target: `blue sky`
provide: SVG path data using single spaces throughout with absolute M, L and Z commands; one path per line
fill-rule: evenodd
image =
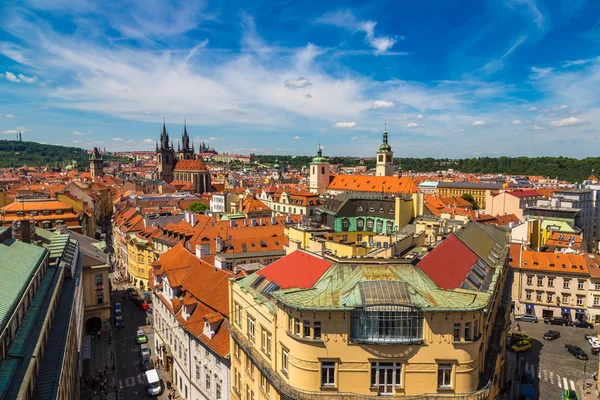
M 171 136 L 179 138 L 185 117 L 193 141 L 207 141 L 219 151 L 265 154 L 314 154 L 320 141 L 326 155 L 373 155 L 381 141 L 381 133 L 385 120 L 395 154 L 402 157 L 443 157 L 564 155 L 576 157 L 599 156 L 600 145 L 600 2 L 588 0 L 422 1 L 235 1 L 223 2 L 138 0 L 134 1 L 4 0 L 0 6 L 0 138 L 13 139 L 15 130 L 22 130 L 24 140 L 116 150 L 153 149 L 164 116 Z

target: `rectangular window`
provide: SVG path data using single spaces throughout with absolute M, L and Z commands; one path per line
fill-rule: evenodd
M 96 286 L 102 285 L 103 283 L 103 275 L 101 273 L 96 275 Z
M 301 325 L 299 320 L 297 319 L 295 319 L 294 322 L 294 333 L 296 336 L 300 336 L 300 325 Z
M 548 287 L 554 287 L 554 278 L 548 277 Z
M 542 296 L 543 292 L 537 292 L 536 295 L 536 300 L 538 301 L 542 301 Z
M 310 322 L 305 320 L 303 324 L 303 331 L 304 335 L 302 335 L 306 338 L 310 338 Z
M 363 238 L 362 234 L 357 234 L 357 238 L 356 241 L 358 242 L 362 242 L 362 238 Z
M 211 386 L 211 374 L 209 369 L 207 368 L 209 367 L 205 367 L 205 386 L 207 390 L 209 390 Z
M 313 338 L 316 339 L 321 339 L 321 322 L 314 322 L 313 333 Z
M 371 387 L 377 389 L 379 395 L 393 395 L 394 387 L 401 387 L 401 369 L 402 367 L 400 363 L 388 362 L 371 362 Z
M 562 303 L 565 304 L 569 303 L 569 296 L 563 295 L 562 298 Z
M 234 390 L 238 395 L 239 397 L 241 390 L 241 375 L 239 371 L 235 368 L 234 369 Z
M 255 321 L 252 317 L 248 316 L 247 323 L 247 331 L 248 337 L 251 343 L 254 343 L 255 341 Z
M 241 328 L 241 305 L 236 302 L 234 302 L 234 321 L 237 326 Z
M 530 291 L 526 291 L 526 300 L 531 300 L 532 298 L 532 292 Z
M 539 287 L 543 286 L 543 279 L 542 277 L 538 277 L 537 280 L 537 286 Z
M 564 278 L 563 284 L 563 288 L 565 289 L 569 289 L 570 281 L 571 280 L 565 279 Z
M 216 398 L 217 400 L 221 400 L 222 397 L 221 392 L 222 388 L 221 386 L 221 382 L 217 382 L 216 385 Z
M 600 291 L 600 282 L 596 282 L 595 285 L 595 290 Z
M 103 294 L 104 293 L 100 292 L 98 293 L 97 294 L 97 304 L 100 305 L 104 303 Z
M 577 305 L 582 306 L 584 303 L 584 298 L 582 297 L 577 297 Z
M 527 276 L 527 285 L 529 286 L 533 285 L 532 284 L 533 277 L 531 276 Z
M 580 280 L 578 282 L 578 290 L 584 290 L 584 286 L 585 282 L 586 281 Z
M 439 364 L 438 367 L 438 388 L 450 388 L 451 386 L 452 365 L 450 364 Z
M 264 354 L 269 358 L 270 358 L 271 354 L 271 333 L 267 331 L 268 330 L 263 327 L 261 327 L 261 349 Z
M 237 342 L 234 342 L 234 355 L 238 360 L 240 359 L 241 351 L 241 350 Z
M 201 377 L 201 369 L 199 364 L 196 364 L 196 380 L 199 381 L 200 381 Z
M 270 385 L 266 377 L 261 372 L 261 389 L 265 394 L 269 395 L 270 393 Z
M 461 337 L 461 325 L 460 323 L 456 323 L 454 324 L 453 335 L 453 340 L 456 341 L 460 341 Z
M 470 341 L 471 339 L 471 324 L 472 323 L 468 322 L 464 324 L 466 325 L 465 326 L 464 331 L 465 340 Z
M 251 360 L 251 358 L 247 356 L 246 359 L 246 369 L 248 373 L 251 377 L 254 377 L 254 365 Z
M 324 362 L 321 363 L 321 386 L 335 386 L 335 362 L 331 361 Z
M 594 297 L 593 301 L 593 305 L 595 306 L 599 306 L 600 304 L 600 297 Z
M 553 293 L 547 293 L 547 302 L 549 302 L 549 303 L 553 301 Z
M 293 322 L 294 320 L 292 316 L 290 314 L 288 317 L 288 331 L 291 333 L 293 333 Z
M 282 348 L 282 370 L 285 374 L 287 377 L 289 364 L 289 352 L 286 348 Z

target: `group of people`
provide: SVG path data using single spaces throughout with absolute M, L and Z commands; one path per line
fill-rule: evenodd
M 88 399 L 91 400 L 99 399 L 102 400 L 107 398 L 109 392 L 108 371 L 108 367 L 106 364 L 103 370 L 99 370 L 92 374 L 90 378 L 84 378 L 82 383 L 84 384 L 88 391 Z M 114 375 L 111 382 L 115 395 L 118 391 L 118 387 Z

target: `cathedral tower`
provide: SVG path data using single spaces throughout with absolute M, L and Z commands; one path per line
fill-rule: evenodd
M 96 176 L 100 176 L 103 175 L 103 161 L 101 156 L 97 147 L 94 147 L 94 149 L 89 159 L 90 165 L 90 174 L 93 180 Z
M 156 149 L 158 162 L 158 178 L 170 184 L 173 180 L 173 174 L 174 166 L 176 161 L 172 143 L 169 143 L 169 136 L 166 129 L 165 121 L 163 119 L 163 125 L 160 137 L 160 141 L 157 145 Z
M 184 121 L 184 130 L 182 135 L 181 146 L 178 150 L 178 157 L 177 155 L 178 160 L 194 159 L 194 153 L 193 142 L 190 148 L 190 141 L 187 129 L 185 119 Z

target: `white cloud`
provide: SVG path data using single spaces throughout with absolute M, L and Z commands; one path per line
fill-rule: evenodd
M 73 131 L 73 135 L 78 136 L 85 136 L 85 134 L 79 131 Z
M 418 114 L 416 118 L 419 119 L 423 119 L 424 118 L 422 114 Z
M 518 120 L 513 120 L 512 123 L 514 125 L 518 125 L 522 124 L 522 121 L 517 119 Z
M 410 129 L 419 127 L 420 126 L 416 123 L 412 122 L 406 125 L 407 128 L 411 128 Z
M 13 82 L 20 82 L 20 80 L 16 75 L 12 73 L 7 71 L 8 72 L 5 72 L 4 76 L 8 81 Z
M 482 120 L 477 120 L 472 122 L 472 126 L 477 127 L 483 126 L 486 125 L 486 122 Z
M 532 127 L 533 130 L 544 130 L 544 128 L 536 124 L 535 123 Z
M 7 71 L 4 74 L 5 79 L 6 79 L 11 82 L 18 83 L 16 82 L 34 83 L 37 81 L 37 77 L 34 76 L 28 77 L 22 74 L 15 74 L 11 72 Z
M 17 117 L 13 114 L 9 113 L 10 114 L 6 114 L 5 117 L 8 118 L 13 118 Z
M 568 107 L 568 106 L 564 104 L 559 107 L 560 110 L 567 109 Z
M 375 36 L 375 29 L 377 22 L 367 20 L 358 20 L 350 10 L 341 10 L 336 12 L 328 13 L 324 15 L 316 20 L 317 23 L 330 24 L 344 28 L 354 33 L 359 32 L 363 32 L 365 35 L 365 40 L 369 45 L 375 49 L 374 54 L 384 54 L 394 46 L 398 39 L 397 37 L 391 36 Z
M 308 78 L 303 77 L 293 78 L 290 77 L 285 80 L 284 84 L 288 89 L 292 89 L 293 90 L 307 87 L 311 85 L 311 84 Z
M 145 139 L 141 142 L 148 144 L 153 144 L 156 142 L 152 139 L 148 138 L 146 139 Z
M 37 77 L 34 76 L 28 77 L 22 74 L 18 74 L 18 78 L 22 81 L 26 83 L 34 83 L 37 81 Z
M 124 139 L 122 138 L 116 137 L 111 140 L 115 141 L 124 141 Z
M 539 109 L 535 106 L 532 106 L 527 109 L 530 111 L 536 111 Z
M 294 136 L 293 139 L 295 140 L 299 140 L 302 138 L 299 136 Z
M 564 127 L 583 124 L 588 122 L 583 119 L 575 117 L 571 117 L 556 121 L 554 121 L 550 122 L 550 126 L 557 127 Z
M 373 103 L 373 108 L 376 109 L 387 109 L 395 107 L 395 105 L 393 102 L 382 100 L 378 100 Z
M 31 129 L 21 126 L 11 129 L 3 131 L 4 134 L 15 134 L 20 132 L 22 133 L 26 133 L 30 131 L 31 131 Z
M 533 78 L 541 78 L 545 77 L 553 71 L 553 68 L 549 67 L 547 68 L 535 67 L 531 67 L 531 70 L 533 74 Z
M 333 125 L 334 128 L 356 128 L 357 126 L 358 125 L 354 122 L 338 122 Z

